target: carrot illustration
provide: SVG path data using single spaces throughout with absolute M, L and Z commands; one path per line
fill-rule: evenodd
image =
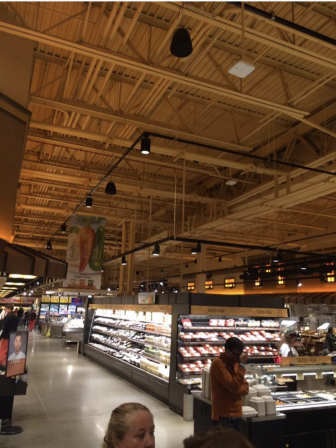
M 92 229 L 88 227 L 85 227 L 81 228 L 79 233 L 80 243 L 80 259 L 79 272 L 83 272 L 85 269 L 91 257 L 94 248 L 95 236 L 95 231 Z

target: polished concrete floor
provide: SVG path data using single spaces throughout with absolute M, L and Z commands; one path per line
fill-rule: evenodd
M 101 446 L 106 427 L 112 410 L 123 402 L 134 401 L 143 403 L 153 412 L 156 428 L 156 448 L 181 448 L 183 439 L 193 433 L 193 423 L 186 422 L 179 416 L 168 409 L 165 405 L 119 378 L 111 374 L 77 353 L 75 346 L 65 347 L 62 340 L 43 337 L 35 333 L 30 333 L 28 363 L 29 373 L 27 396 L 15 396 L 12 424 L 23 426 L 23 433 L 13 436 L 0 436 L 0 448 L 97 448 Z

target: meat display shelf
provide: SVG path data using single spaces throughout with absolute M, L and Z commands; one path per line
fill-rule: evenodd
M 185 346 L 191 346 L 204 344 L 209 345 L 218 345 L 222 344 L 224 347 L 226 340 L 224 339 L 220 339 L 217 341 L 209 341 L 205 340 L 193 341 L 184 341 L 179 339 L 178 342 L 182 343 Z M 280 342 L 278 341 L 241 341 L 246 345 L 264 345 L 277 344 Z
M 188 327 L 183 327 L 181 324 L 183 331 L 209 331 L 207 330 L 220 331 L 224 330 L 241 331 L 280 331 L 280 327 L 227 327 L 215 327 L 211 326 L 207 327 L 200 327 L 196 326 Z
M 99 319 L 100 318 L 104 318 L 118 320 L 123 320 L 131 322 L 135 320 L 124 316 L 116 316 L 118 315 L 112 316 L 103 316 L 97 315 L 96 317 L 95 315 L 95 320 Z M 159 323 L 146 320 L 143 320 L 137 319 L 136 322 L 148 324 L 153 324 L 161 326 L 169 326 L 170 328 L 170 325 L 165 323 Z

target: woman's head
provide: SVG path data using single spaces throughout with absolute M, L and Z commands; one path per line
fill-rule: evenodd
M 232 429 L 224 428 L 216 428 L 206 433 L 199 434 L 194 436 L 191 436 L 183 441 L 184 445 L 184 448 L 253 448 L 249 441 L 242 435 L 238 432 Z
M 112 412 L 102 447 L 103 448 L 155 448 L 154 423 L 153 416 L 147 407 L 138 403 L 124 403 L 112 411 Z
M 284 342 L 290 345 L 296 342 L 297 338 L 297 333 L 293 331 L 288 331 L 290 332 L 285 333 L 283 340 L 283 342 Z

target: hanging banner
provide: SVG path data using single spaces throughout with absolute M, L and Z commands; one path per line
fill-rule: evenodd
M 106 219 L 97 217 L 78 215 L 72 215 L 70 219 L 70 226 L 68 238 L 67 254 L 66 259 L 68 266 L 67 278 L 63 282 L 63 286 L 68 287 L 76 287 L 80 289 L 86 288 L 95 289 L 100 289 L 101 283 L 101 275 L 104 247 L 105 229 Z

